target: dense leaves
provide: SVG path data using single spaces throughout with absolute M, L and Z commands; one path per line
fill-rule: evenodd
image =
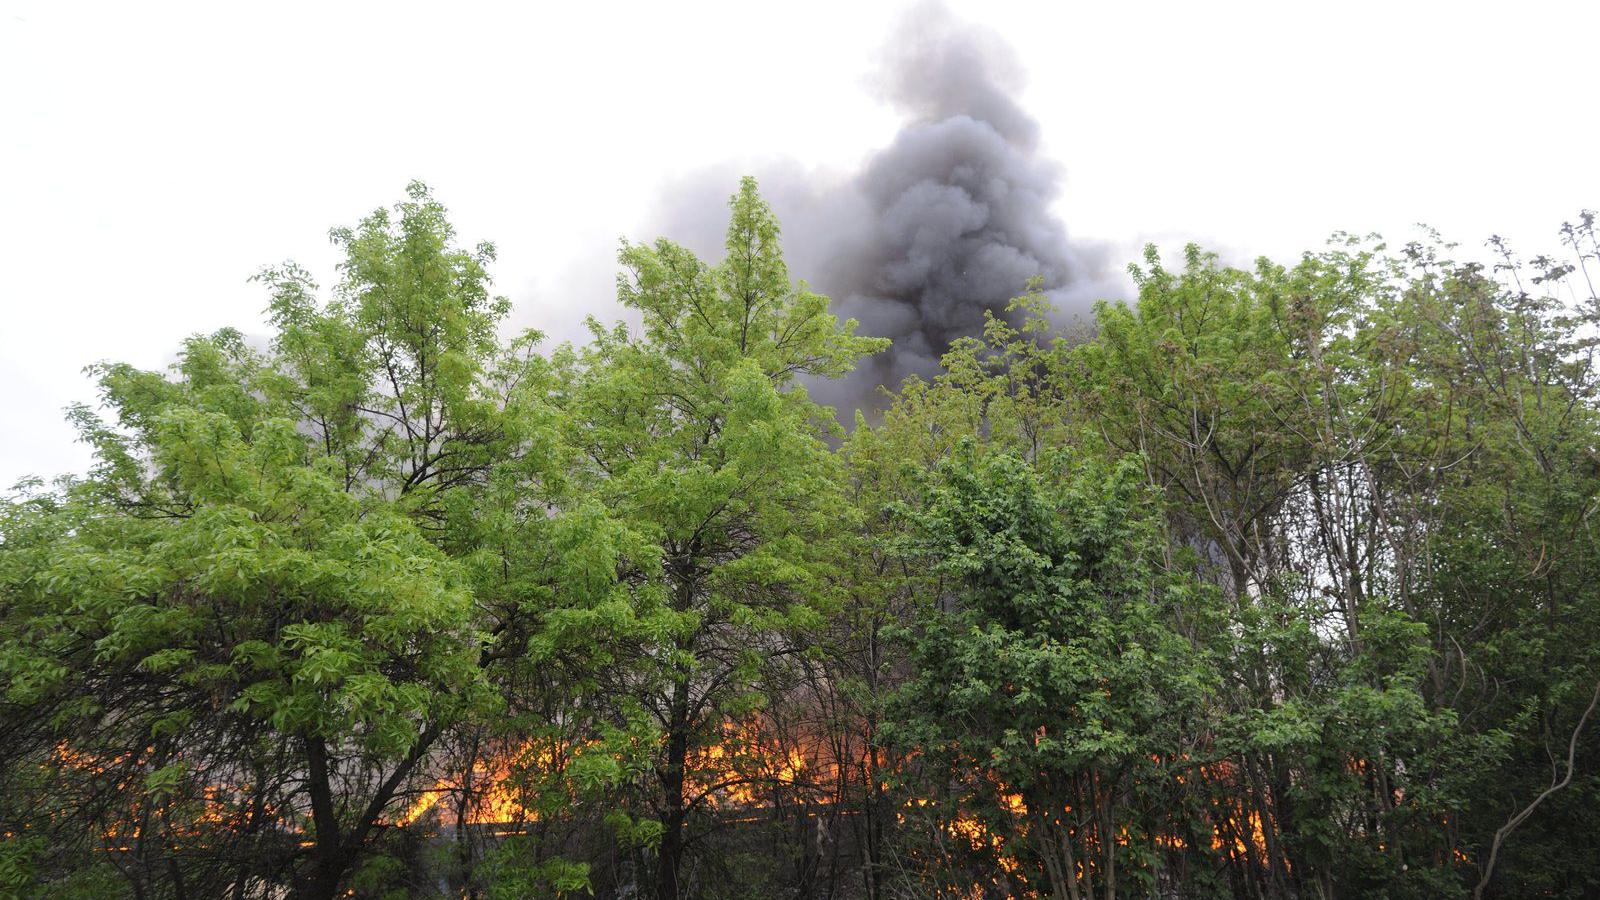
M 425 186 L 332 237 L 344 260 L 327 296 L 292 262 L 262 271 L 271 335 L 259 343 L 230 330 L 189 338 L 167 372 L 97 363 L 100 403 L 70 411 L 98 462 L 85 477 L 19 484 L 0 511 L 0 896 L 179 898 L 297 896 L 1022 897 L 1588 897 L 1600 884 L 1600 564 L 1594 512 L 1600 505 L 1600 304 L 1589 278 L 1600 252 L 1592 213 L 1562 229 L 1563 254 L 1523 261 L 1496 240 L 1488 263 L 1457 262 L 1436 238 L 1400 249 L 1344 237 L 1294 263 L 1232 268 L 1192 246 L 1173 264 L 1152 248 L 1133 270 L 1138 302 L 1098 305 L 1092 330 L 1062 330 L 1043 295 L 1030 292 L 950 347 L 939 375 L 898 385 L 848 433 L 805 390 L 883 349 L 787 270 L 773 213 L 748 179 L 732 198 L 723 259 L 707 262 L 668 240 L 621 246 L 618 298 L 635 325 L 592 322 L 586 344 L 545 349 L 537 332 L 506 333 L 507 301 L 491 293 L 492 246 L 464 247 Z

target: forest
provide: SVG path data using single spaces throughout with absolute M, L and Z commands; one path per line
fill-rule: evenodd
M 331 233 L 343 260 L 329 288 L 292 263 L 259 272 L 269 335 L 228 329 L 189 337 L 168 371 L 95 362 L 98 397 L 68 414 L 97 461 L 88 473 L 15 485 L 0 503 L 0 896 L 23 898 L 863 898 L 1591 898 L 1600 896 L 1600 348 L 1596 213 L 1553 230 L 1549 255 L 1525 256 L 1501 240 L 1461 248 L 1433 235 L 1399 246 L 1344 234 L 1294 260 L 1233 267 L 1199 246 L 1151 248 L 1128 268 L 1138 295 L 1070 321 L 1041 290 L 1026 291 L 945 348 L 938 374 L 884 386 L 869 410 L 841 418 L 810 393 L 887 350 L 785 266 L 777 217 L 748 177 L 728 202 L 725 256 L 707 261 L 669 239 L 621 245 L 616 293 L 628 322 L 590 320 L 588 340 L 558 345 L 506 325 L 511 303 L 493 292 L 494 247 L 462 245 L 441 203 L 419 182 L 396 204 Z

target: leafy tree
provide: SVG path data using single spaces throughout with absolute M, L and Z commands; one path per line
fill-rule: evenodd
M 22 725 L 9 775 L 46 767 L 77 820 L 118 848 L 136 891 L 245 895 L 263 884 L 290 884 L 307 896 L 330 896 L 441 769 L 441 740 L 474 723 L 505 720 L 496 710 L 536 705 L 510 671 L 535 658 L 549 672 L 599 651 L 610 626 L 629 627 L 594 610 L 617 604 L 623 556 L 646 549 L 575 490 L 560 398 L 561 371 L 533 352 L 535 332 L 502 342 L 496 331 L 508 305 L 487 291 L 492 246 L 458 250 L 443 209 L 419 184 L 406 201 L 332 234 L 346 254 L 333 300 L 321 305 L 306 273 L 292 264 L 263 272 L 275 332 L 268 353 L 255 352 L 235 331 L 189 340 L 173 377 L 116 364 L 97 367 L 111 425 L 82 408 L 73 413 L 101 461 L 89 480 L 11 509 L 3 545 L 6 609 L 3 652 L 8 718 Z M 637 741 L 625 723 L 601 723 L 579 704 L 557 720 L 591 787 L 625 778 L 617 750 Z M 583 695 L 584 682 L 574 679 L 559 696 Z
M 1435 236 L 1395 251 L 1347 236 L 1292 263 L 1230 267 L 1193 246 L 1171 267 L 1152 248 L 1133 270 L 1139 301 L 1098 305 L 1094 334 L 1063 330 L 1036 289 L 951 346 L 934 378 L 907 380 L 847 436 L 804 389 L 884 347 L 828 313 L 828 300 L 788 277 L 774 216 L 748 178 L 732 199 L 724 259 L 711 265 L 669 241 L 622 246 L 619 297 L 639 326 L 592 327 L 588 345 L 541 352 L 538 332 L 509 333 L 489 276 L 493 246 L 461 247 L 441 205 L 418 183 L 399 204 L 331 234 L 344 259 L 327 296 L 293 263 L 263 270 L 271 332 L 259 343 L 231 329 L 189 339 L 168 371 L 96 364 L 102 407 L 70 412 L 97 461 L 86 478 L 20 484 L 0 513 L 0 897 L 515 896 L 910 896 L 1587 897 L 1600 875 L 1585 838 L 1600 828 L 1600 574 L 1595 511 L 1600 508 L 1600 305 L 1594 213 L 1563 228 L 1566 256 L 1520 259 L 1496 239 L 1491 263 L 1459 262 Z
M 583 350 L 574 392 L 575 437 L 587 457 L 596 489 L 608 508 L 658 547 L 659 562 L 644 572 L 637 591 L 644 617 L 660 627 L 644 652 L 655 666 L 654 679 L 632 692 L 652 714 L 663 735 L 648 802 L 661 827 L 654 889 L 665 899 L 686 895 L 681 880 L 691 817 L 743 778 L 737 773 L 695 772 L 693 761 L 760 705 L 759 675 L 791 651 L 783 637 L 790 629 L 818 622 L 825 600 L 829 538 L 851 514 L 841 495 L 838 465 L 825 442 L 832 415 L 809 400 L 796 378 L 841 376 L 862 355 L 881 348 L 883 341 L 853 336 L 854 322 L 841 323 L 827 311 L 827 299 L 791 282 L 779 248 L 779 225 L 749 178 L 732 199 L 725 260 L 713 267 L 668 240 L 622 247 L 619 300 L 643 318 L 641 334 L 593 325 L 594 342 Z
M 1595 539 L 1590 516 L 1600 492 L 1593 452 L 1597 429 L 1595 325 L 1600 315 L 1589 270 L 1598 252 L 1592 212 L 1562 229 L 1567 257 L 1519 260 L 1501 240 L 1490 241 L 1497 258 L 1493 267 L 1451 260 L 1451 247 L 1432 241 L 1407 245 L 1406 321 L 1416 342 L 1416 378 L 1448 402 L 1431 429 L 1448 448 L 1416 505 L 1432 513 L 1423 536 L 1429 568 L 1418 595 L 1438 629 L 1429 684 L 1435 702 L 1456 712 L 1463 738 L 1480 748 L 1481 763 L 1458 773 L 1456 814 L 1447 821 L 1447 834 L 1478 896 L 1581 896 L 1600 876 L 1588 855 L 1571 853 L 1569 836 L 1595 829 L 1593 702 L 1600 689 L 1600 662 L 1594 655 L 1600 610 L 1596 605 Z
M 1020 889 L 1062 898 L 1113 897 L 1129 879 L 1152 890 L 1154 840 L 1162 823 L 1148 817 L 1140 793 L 1152 790 L 1184 768 L 1202 697 L 1216 678 L 1201 655 L 1167 625 L 1174 606 L 1195 603 L 1197 586 L 1163 572 L 1161 524 L 1137 463 L 1128 460 L 1108 469 L 1052 451 L 1035 468 L 1009 454 L 979 456 L 971 445 L 936 468 L 919 506 L 904 512 L 916 528 L 906 550 L 948 579 L 948 593 L 925 602 L 916 628 L 905 635 L 914 673 L 892 706 L 894 738 L 955 779 L 954 808 L 1006 836 L 1007 850 L 1024 868 L 1012 870 Z
M 190 341 L 177 382 L 115 369 L 105 378 L 107 397 L 134 431 L 128 437 L 99 432 L 107 472 L 73 489 L 52 516 L 64 518 L 44 546 L 14 546 L 8 528 L 6 586 L 10 604 L 4 654 L 10 720 L 18 724 L 15 752 L 52 771 L 49 783 L 127 864 L 136 892 L 162 881 L 173 895 L 244 893 L 260 878 L 289 877 L 308 896 L 332 896 L 438 731 L 468 710 L 483 690 L 470 596 L 461 571 L 390 504 L 364 502 L 344 489 L 336 473 L 309 461 L 305 436 L 241 386 L 257 362 L 235 335 Z M 312 840 L 304 853 L 291 832 L 303 828 Z

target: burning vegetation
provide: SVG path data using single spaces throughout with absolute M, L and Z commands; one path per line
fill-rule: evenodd
M 1451 261 L 1445 245 L 1344 242 L 1294 263 L 1235 270 L 1193 246 L 1174 269 L 1152 248 L 1134 271 L 1138 302 L 1098 304 L 1092 334 L 1059 330 L 1055 301 L 1074 302 L 1082 260 L 1043 216 L 1055 184 L 1031 128 L 966 37 L 941 25 L 906 51 L 971 76 L 892 86 L 915 120 L 853 188 L 871 199 L 870 234 L 837 277 L 857 322 L 789 273 L 776 217 L 750 178 L 730 198 L 721 261 L 705 261 L 670 239 L 621 247 L 618 294 L 636 326 L 594 324 L 586 345 L 543 348 L 539 334 L 502 335 L 509 302 L 491 294 L 492 246 L 463 247 L 426 186 L 333 236 L 344 257 L 331 298 L 293 264 L 261 272 L 273 334 L 264 347 L 229 329 L 190 339 L 170 372 L 96 365 L 103 409 L 71 412 L 99 462 L 85 478 L 25 487 L 0 508 L 0 896 L 195 898 L 363 897 L 958 898 L 1590 896 L 1599 877 L 1595 728 L 1600 630 L 1600 387 L 1595 215 L 1562 230 L 1570 261 L 1502 253 L 1495 268 Z M 858 372 L 882 392 L 880 413 L 846 433 L 810 389 Z

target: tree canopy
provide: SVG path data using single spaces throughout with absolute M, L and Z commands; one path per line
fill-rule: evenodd
M 233 329 L 189 337 L 166 371 L 96 362 L 99 401 L 68 412 L 97 459 L 87 474 L 18 484 L 0 511 L 0 897 L 231 897 L 1054 897 L 1590 897 L 1600 882 L 1600 534 L 1600 347 L 1594 213 L 1562 228 L 1560 254 L 1461 262 L 1435 237 L 1397 248 L 1344 235 L 1293 262 L 1233 268 L 1196 246 L 1169 258 L 1153 247 L 1131 268 L 1137 299 L 1098 303 L 1090 328 L 1073 327 L 1033 289 L 948 346 L 938 374 L 893 386 L 847 430 L 807 389 L 886 349 L 787 269 L 776 215 L 748 178 L 732 196 L 722 258 L 706 261 L 668 239 L 621 245 L 617 297 L 635 325 L 590 320 L 587 342 L 549 347 L 537 331 L 513 333 L 492 282 L 493 246 L 464 247 L 426 186 L 330 236 L 343 257 L 329 292 L 293 262 L 260 271 L 270 333 L 259 341 Z

